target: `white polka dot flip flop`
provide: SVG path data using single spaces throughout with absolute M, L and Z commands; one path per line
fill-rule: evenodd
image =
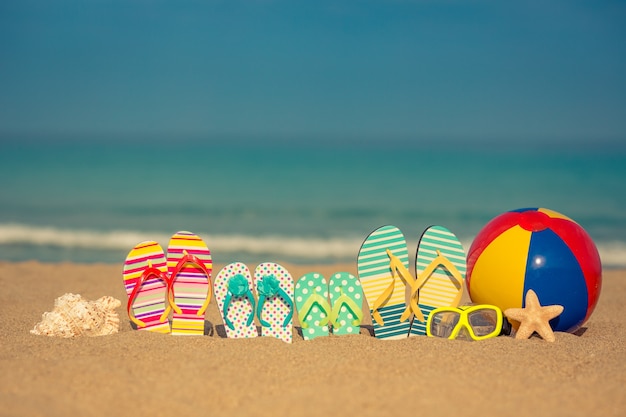
M 329 324 L 331 312 L 331 308 L 328 301 L 329 291 L 328 283 L 324 276 L 318 273 L 313 272 L 302 276 L 297 282 L 295 286 L 295 300 L 298 313 L 298 318 L 302 329 L 302 333 L 304 340 L 310 340 L 317 337 L 329 335 Z
M 250 271 L 246 265 L 237 261 L 226 266 L 220 271 L 215 279 L 214 286 L 214 292 L 218 307 L 223 320 L 227 338 L 250 338 L 258 335 L 254 319 L 256 312 L 256 302 L 252 290 L 254 286 Z
M 294 308 L 293 304 L 294 286 L 292 277 L 284 267 L 275 263 L 262 263 L 255 269 L 254 278 L 255 285 L 258 297 L 257 308 L 257 315 L 262 327 L 262 336 L 268 336 L 277 338 L 288 343 L 292 343 L 293 336 L 292 321 Z

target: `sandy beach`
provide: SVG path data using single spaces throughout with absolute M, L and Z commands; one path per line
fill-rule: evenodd
M 494 416 L 621 416 L 626 414 L 626 328 L 620 313 L 626 294 L 626 271 L 605 270 L 601 296 L 593 316 L 576 334 L 556 333 L 556 342 L 548 343 L 536 336 L 526 341 L 503 337 L 480 342 L 451 341 L 419 337 L 398 341 L 382 341 L 370 336 L 370 319 L 367 314 L 360 335 L 320 338 L 306 342 L 296 332 L 291 345 L 269 338 L 230 340 L 221 336 L 222 323 L 215 301 L 207 309 L 208 335 L 201 337 L 181 337 L 133 331 L 125 312 L 126 299 L 119 265 L 42 264 L 37 262 L 5 263 L 0 263 L 1 296 L 3 316 L 0 350 L 2 416 L 110 416 L 139 415 L 162 416 L 199 415 L 213 416 L 328 415 L 433 415 Z M 67 292 L 78 293 L 91 300 L 108 294 L 122 301 L 120 333 L 110 336 L 66 340 L 29 334 L 44 312 L 52 310 L 54 299 Z M 286 265 L 295 279 L 312 270 L 326 274 L 343 270 L 355 273 L 355 264 L 314 266 Z

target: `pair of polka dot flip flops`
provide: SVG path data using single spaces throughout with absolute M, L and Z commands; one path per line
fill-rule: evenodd
M 382 339 L 397 339 L 426 334 L 425 323 L 431 311 L 438 307 L 457 306 L 461 299 L 464 283 L 466 267 L 466 255 L 461 243 L 453 233 L 441 226 L 432 226 L 425 230 L 421 237 L 417 250 L 414 277 L 409 271 L 409 262 L 407 244 L 404 236 L 400 230 L 394 226 L 388 225 L 376 229 L 365 240 L 358 254 L 358 273 L 366 299 L 370 307 L 375 337 Z
M 250 338 L 259 335 L 253 318 L 258 317 L 261 327 L 261 335 L 276 338 L 290 344 L 293 339 L 292 320 L 294 308 L 293 303 L 294 286 L 292 277 L 284 267 L 275 263 L 263 263 L 257 266 L 253 276 L 246 265 L 236 261 L 224 267 L 215 278 L 214 290 L 219 310 L 223 320 L 227 338 Z
M 127 310 L 130 319 L 137 329 L 161 333 L 170 333 L 174 335 L 204 335 L 205 311 L 211 300 L 211 282 L 212 262 L 211 253 L 202 239 L 193 233 L 181 231 L 175 234 L 170 240 L 166 257 L 162 248 L 156 241 L 146 241 L 138 244 L 128 253 L 123 268 L 123 280 L 128 297 Z M 172 317 L 171 327 L 169 320 L 170 312 Z
M 322 274 L 312 272 L 301 277 L 298 281 L 295 288 L 295 299 L 304 340 L 309 340 L 322 336 L 328 336 L 331 328 L 335 335 L 359 334 L 361 321 L 363 317 L 362 308 L 363 295 L 360 282 L 352 274 L 345 272 L 334 273 L 328 282 Z

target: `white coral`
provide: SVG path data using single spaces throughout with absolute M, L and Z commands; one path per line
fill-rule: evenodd
M 53 311 L 44 313 L 41 320 L 30 332 L 37 335 L 43 335 L 67 338 L 82 336 L 97 336 L 115 334 L 119 329 L 119 316 L 115 311 L 122 303 L 118 300 L 109 296 L 105 296 L 95 301 L 88 301 L 78 294 L 67 293 L 56 299 Z

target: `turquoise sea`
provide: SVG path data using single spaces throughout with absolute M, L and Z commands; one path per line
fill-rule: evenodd
M 217 263 L 226 263 L 237 260 L 251 263 L 263 261 L 316 262 L 355 261 L 361 243 L 372 230 L 386 224 L 396 225 L 405 233 L 412 253 L 424 228 L 434 224 L 444 225 L 457 234 L 468 250 L 473 237 L 490 219 L 507 210 L 525 207 L 546 207 L 560 212 L 581 223 L 597 244 L 605 267 L 626 267 L 626 147 L 598 148 L 592 140 L 574 145 L 504 144 L 499 142 L 383 140 L 301 138 L 297 140 L 268 138 L 245 139 L 225 136 L 208 138 L 77 138 L 48 137 L 30 138 L 6 137 L 0 143 L 0 260 L 23 260 L 122 263 L 128 251 L 141 240 L 156 240 L 165 247 L 171 235 L 180 229 L 195 232 L 206 240 Z

